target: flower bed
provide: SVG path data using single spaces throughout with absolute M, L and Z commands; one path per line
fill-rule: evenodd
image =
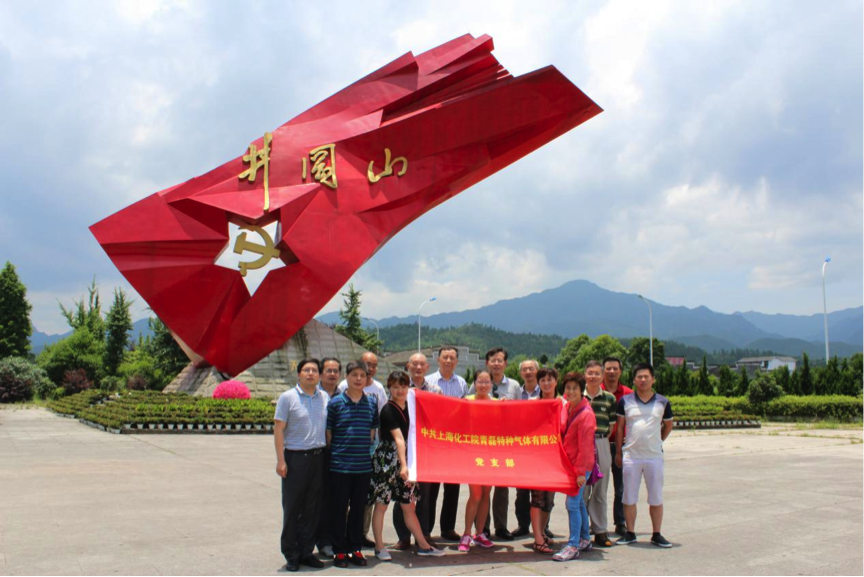
M 48 405 L 50 409 L 63 414 L 73 414 L 86 424 L 114 432 L 144 432 L 167 433 L 188 431 L 216 433 L 223 432 L 272 432 L 274 410 L 271 401 L 264 399 L 234 400 L 222 400 L 197 397 L 182 393 L 163 393 L 151 391 L 134 391 L 110 396 L 103 394 L 101 398 L 90 392 L 77 394 Z

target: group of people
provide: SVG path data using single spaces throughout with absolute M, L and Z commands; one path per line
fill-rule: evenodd
M 560 440 L 576 476 L 575 494 L 564 501 L 569 516 L 569 540 L 556 553 L 548 523 L 556 495 L 552 492 L 517 488 L 515 494 L 516 530 L 509 531 L 510 488 L 469 484 L 462 533 L 456 531 L 460 484 L 444 484 L 439 521 L 441 539 L 458 542 L 457 550 L 468 553 L 472 546 L 493 547 L 492 539 L 507 541 L 533 533 L 533 550 L 561 562 L 577 558 L 587 549 L 612 546 L 607 523 L 609 474 L 613 483 L 613 521 L 618 544 L 635 543 L 636 502 L 644 477 L 653 532 L 650 543 L 662 547 L 672 546 L 662 535 L 663 443 L 673 428 L 673 416 L 669 400 L 653 391 L 654 371 L 649 363 L 633 366 L 635 391 L 621 383 L 622 361 L 613 357 L 587 363 L 584 372 L 569 372 L 561 378 L 556 370 L 526 359 L 519 366 L 522 385 L 504 374 L 509 354 L 501 347 L 486 352 L 486 369 L 478 371 L 471 386 L 457 374 L 458 349 L 445 346 L 438 351 L 438 371 L 428 375 L 429 364 L 422 352 L 411 356 L 404 371 L 392 371 L 384 385 L 375 379 L 379 359 L 371 352 L 346 365 L 344 381 L 339 359 L 303 359 L 297 366 L 298 384 L 281 395 L 276 406 L 274 434 L 278 474 L 282 479 L 283 526 L 280 543 L 288 571 L 297 571 L 301 565 L 322 569 L 324 563 L 314 555 L 315 547 L 337 567 L 368 565 L 361 549 L 372 547 L 379 561 L 393 559 L 383 541 L 383 524 L 389 503 L 395 502 L 392 519 L 399 541 L 391 548 L 410 551 L 413 539 L 418 556 L 445 555 L 432 538 L 441 483 L 409 482 L 407 444 L 410 419 L 406 401 L 410 388 L 472 401 L 529 401 L 543 398 L 560 402 Z

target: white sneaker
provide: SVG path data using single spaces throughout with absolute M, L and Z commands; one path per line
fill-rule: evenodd
M 327 545 L 319 549 L 319 552 L 326 557 L 331 558 L 333 558 L 334 554 L 334 552 L 331 545 Z
M 437 549 L 431 546 L 430 549 L 419 549 L 418 547 L 417 555 L 421 556 L 442 557 L 445 556 L 445 552 L 443 550 Z
M 392 557 L 389 551 L 386 548 L 381 550 L 375 550 L 375 555 L 379 560 L 383 562 L 387 562 L 392 561 Z
M 567 561 L 578 558 L 580 556 L 580 552 L 578 548 L 570 545 L 566 545 L 557 553 L 553 555 L 553 560 L 558 561 Z
M 591 540 L 589 539 L 581 539 L 579 543 L 579 547 L 578 547 L 580 551 L 588 551 L 592 549 L 593 548 L 593 544 Z

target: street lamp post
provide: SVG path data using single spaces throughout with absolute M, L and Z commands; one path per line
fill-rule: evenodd
M 363 319 L 367 321 L 372 323 L 375 326 L 376 330 L 376 341 L 380 344 L 380 329 L 376 322 L 370 318 L 366 317 L 360 317 Z M 377 350 L 376 353 L 380 354 L 380 350 Z M 376 349 L 379 345 L 377 345 Z
M 831 260 L 830 256 L 823 261 L 822 274 L 822 281 L 823 303 L 824 325 L 825 342 L 826 360 L 826 364 L 830 360 L 829 349 L 828 316 L 827 318 L 827 303 L 825 285 L 825 278 L 827 265 Z
M 648 306 L 649 312 L 649 361 L 652 367 L 654 366 L 653 361 L 653 319 L 652 308 L 650 302 L 641 295 L 636 295 Z
M 421 304 L 418 310 L 418 352 L 422 351 L 421 350 L 421 312 L 424 305 L 428 303 L 436 300 L 436 297 L 432 297 L 425 301 Z

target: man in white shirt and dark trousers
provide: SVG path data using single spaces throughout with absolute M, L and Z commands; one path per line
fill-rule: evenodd
M 300 564 L 315 568 L 323 568 L 324 564 L 313 555 L 315 533 L 320 516 L 324 470 L 324 450 L 326 446 L 326 426 L 329 395 L 318 387 L 320 376 L 320 362 L 316 359 L 304 359 L 298 365 L 299 383 L 293 388 L 283 393 L 278 400 L 274 418 L 274 440 L 277 457 L 276 473 L 281 477 L 283 516 L 283 527 L 281 537 L 281 550 L 286 560 L 286 571 L 297 572 Z
M 458 351 L 455 347 L 445 346 L 438 350 L 438 371 L 426 377 L 425 382 L 438 386 L 446 397 L 461 398 L 465 396 L 468 387 L 466 381 L 454 372 L 458 364 Z M 442 538 L 453 541 L 460 541 L 461 535 L 455 531 L 456 526 L 458 505 L 460 489 L 460 484 L 444 483 L 443 501 L 440 516 L 440 533 Z M 437 489 L 432 489 L 437 498 Z

